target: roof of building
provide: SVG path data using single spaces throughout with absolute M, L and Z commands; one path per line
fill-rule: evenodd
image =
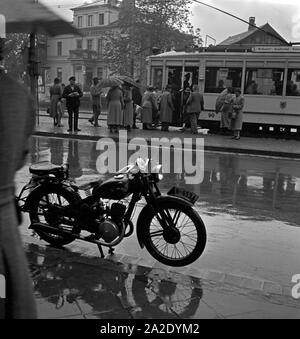
M 104 3 L 104 1 L 102 0 L 98 0 L 90 3 L 85 3 L 82 5 L 72 8 L 72 10 L 75 10 L 89 8 L 101 6 L 113 7 L 118 8 L 118 6 L 113 5 L 109 3 Z
M 266 23 L 266 24 L 257 28 L 254 28 L 245 32 L 232 36 L 231 36 L 218 45 L 225 46 L 241 44 L 242 44 L 245 39 L 256 33 L 260 29 L 272 34 L 272 35 L 276 37 L 283 42 L 288 43 L 269 23 Z

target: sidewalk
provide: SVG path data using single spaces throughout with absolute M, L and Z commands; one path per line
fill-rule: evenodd
M 300 140 L 292 140 L 265 138 L 260 137 L 256 138 L 245 137 L 238 141 L 232 140 L 230 136 L 212 135 L 203 135 L 199 134 L 198 138 L 204 138 L 205 150 L 209 151 L 228 152 L 259 155 L 294 158 L 300 159 Z M 87 120 L 90 116 L 88 113 L 84 113 L 84 118 L 79 120 L 79 127 L 82 131 L 78 133 L 68 133 L 67 120 L 65 117 L 63 120 L 64 127 L 60 128 L 54 128 L 50 117 L 40 116 L 39 123 L 36 128 L 34 135 L 38 136 L 64 138 L 71 138 L 85 140 L 92 140 L 97 141 L 101 138 L 108 137 L 118 140 L 118 134 L 111 134 L 107 128 L 106 121 L 106 116 L 102 115 L 100 119 L 100 128 L 93 127 Z M 178 128 L 170 127 L 170 133 L 163 132 L 159 129 L 151 131 L 145 131 L 141 129 L 141 124 L 138 124 L 140 130 L 133 130 L 128 134 L 128 138 L 145 138 L 148 142 L 153 138 L 161 138 L 165 137 L 172 138 L 176 137 L 183 138 L 191 138 L 195 144 L 196 138 L 187 132 L 182 134 Z
M 249 279 L 245 277 L 236 277 L 215 272 L 201 272 L 197 274 L 185 274 L 175 273 L 160 266 L 150 267 L 142 266 L 137 263 L 138 259 L 128 257 L 121 260 L 117 256 L 100 259 L 84 254 L 42 246 L 39 240 L 29 237 L 23 236 L 33 278 L 39 318 L 44 319 L 181 319 L 263 319 L 300 318 L 300 303 L 289 296 L 289 291 L 284 292 L 270 282 L 262 282 Z

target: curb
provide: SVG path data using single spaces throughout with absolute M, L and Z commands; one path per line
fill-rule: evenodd
M 205 151 L 210 151 L 226 153 L 234 153 L 250 155 L 255 155 L 273 157 L 287 158 L 296 159 L 300 159 L 300 153 L 281 152 L 275 151 L 250 149 L 238 148 L 226 147 L 205 145 Z M 57 133 L 49 132 L 37 131 L 33 133 L 33 136 L 42 137 L 50 137 L 67 139 L 71 139 L 93 141 L 98 141 L 102 136 L 95 136 L 80 134 L 75 134 Z M 115 141 L 119 142 L 119 138 L 113 135 L 111 136 L 104 136 L 110 138 Z M 146 140 L 150 146 L 150 140 L 146 136 Z M 193 142 L 192 146 L 196 146 L 195 142 L 194 142 L 196 138 L 193 138 Z

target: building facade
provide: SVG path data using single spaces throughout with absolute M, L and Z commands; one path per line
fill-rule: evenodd
M 73 8 L 73 23 L 80 32 L 82 36 L 67 35 L 57 36 L 53 38 L 48 38 L 47 45 L 47 61 L 45 71 L 45 81 L 46 93 L 56 77 L 60 78 L 63 83 L 67 83 L 70 76 L 75 75 L 78 83 L 82 86 L 84 91 L 88 91 L 92 82 L 93 77 L 97 76 L 101 79 L 109 75 L 109 70 L 103 58 L 104 40 L 107 30 L 114 29 L 119 16 L 118 0 L 100 0 L 98 1 Z

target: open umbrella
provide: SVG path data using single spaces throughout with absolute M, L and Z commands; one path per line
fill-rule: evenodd
M 36 0 L 0 0 L 0 14 L 4 15 L 6 22 L 6 33 L 28 33 L 45 34 L 53 36 L 64 34 L 73 34 L 80 35 L 78 30 L 58 15 Z
M 111 77 L 101 80 L 98 86 L 101 88 L 106 88 L 119 86 L 124 84 L 124 82 L 120 79 L 116 77 Z
M 140 84 L 135 81 L 131 78 L 127 76 L 115 76 L 119 79 L 120 79 L 126 84 L 130 86 L 137 87 L 135 88 L 140 88 L 141 86 Z

